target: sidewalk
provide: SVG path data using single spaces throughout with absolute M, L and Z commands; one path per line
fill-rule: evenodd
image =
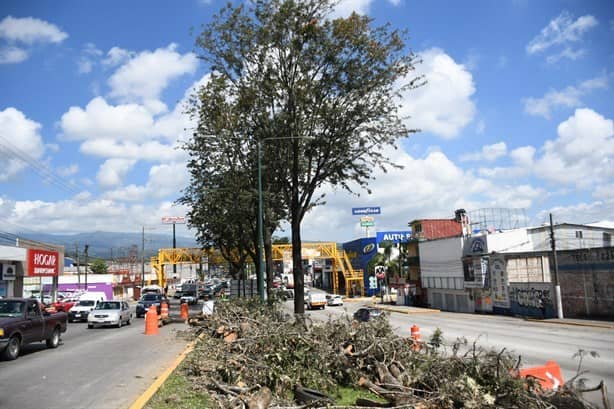
M 614 321 L 606 321 L 583 319 L 569 318 L 559 319 L 555 318 L 551 319 L 541 319 L 537 318 L 516 316 L 516 318 L 522 319 L 533 322 L 548 324 L 579 326 L 609 329 L 614 329 Z M 438 309 L 409 306 L 386 304 L 381 303 L 381 299 L 378 297 L 375 304 L 376 307 L 386 311 L 407 314 L 439 313 L 442 312 Z M 368 306 L 373 306 L 373 298 L 371 297 L 344 298 L 344 302 L 357 302 L 362 303 Z M 496 314 L 487 314 L 490 316 L 499 316 Z M 475 313 L 470 315 L 483 315 Z M 449 313 L 454 314 L 454 312 Z

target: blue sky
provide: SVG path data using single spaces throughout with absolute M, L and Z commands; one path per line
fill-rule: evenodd
M 531 224 L 541 224 L 551 211 L 557 221 L 575 223 L 614 220 L 614 45 L 614 4 L 610 1 L 473 1 L 343 0 L 334 12 L 342 17 L 353 11 L 373 16 L 377 25 L 390 22 L 393 27 L 409 29 L 409 47 L 424 60 L 416 69 L 427 77 L 427 85 L 402 97 L 402 112 L 411 116 L 408 125 L 423 131 L 401 142 L 390 154 L 404 169 L 376 174 L 371 195 L 354 196 L 324 187 L 328 203 L 312 211 L 304 221 L 302 235 L 304 239 L 347 241 L 364 234 L 351 207 L 380 206 L 383 213 L 375 217 L 377 230 L 404 230 L 408 221 L 421 218 L 450 218 L 457 207 L 469 210 L 494 207 L 524 208 Z M 159 228 L 161 216 L 182 216 L 186 210 L 173 204 L 188 180 L 184 153 L 176 148 L 190 122 L 182 113 L 182 102 L 194 87 L 206 80 L 209 69 L 195 55 L 194 35 L 223 4 L 217 1 L 8 1 L 0 3 L 0 157 L 4 165 L 0 172 L 0 222 L 4 231 L 67 233 L 93 230 L 139 232 L 142 225 Z

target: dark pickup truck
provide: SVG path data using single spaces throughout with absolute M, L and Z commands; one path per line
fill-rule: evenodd
M 22 346 L 29 343 L 45 341 L 48 348 L 56 348 L 60 341 L 60 334 L 67 330 L 67 314 L 63 312 L 51 313 L 44 311 L 37 299 L 12 298 L 0 299 L 0 356 L 7 360 L 14 360 L 19 356 Z

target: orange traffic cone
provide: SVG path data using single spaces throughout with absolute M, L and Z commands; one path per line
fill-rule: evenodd
M 411 328 L 411 334 L 412 344 L 411 349 L 414 351 L 419 351 L 421 348 L 421 339 L 420 330 L 418 326 L 414 324 Z
M 161 307 L 161 319 L 164 321 L 168 319 L 169 317 L 169 308 L 167 303 L 166 302 L 162 302 Z
M 187 303 L 182 303 L 181 306 L 181 319 L 183 320 L 187 320 L 188 318 L 188 307 Z
M 149 309 L 145 315 L 145 335 L 158 335 L 159 332 L 158 327 L 158 318 L 157 311 L 156 307 L 152 305 Z

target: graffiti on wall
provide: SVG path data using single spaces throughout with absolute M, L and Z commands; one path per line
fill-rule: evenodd
M 513 313 L 515 314 L 547 318 L 551 318 L 555 316 L 554 311 L 554 300 L 553 289 L 550 283 L 510 283 L 509 289 L 510 305 Z
M 503 256 L 492 256 L 490 264 L 491 288 L 493 295 L 494 307 L 506 308 L 510 308 L 510 303 L 508 289 L 508 279 L 506 266 L 506 262 Z

